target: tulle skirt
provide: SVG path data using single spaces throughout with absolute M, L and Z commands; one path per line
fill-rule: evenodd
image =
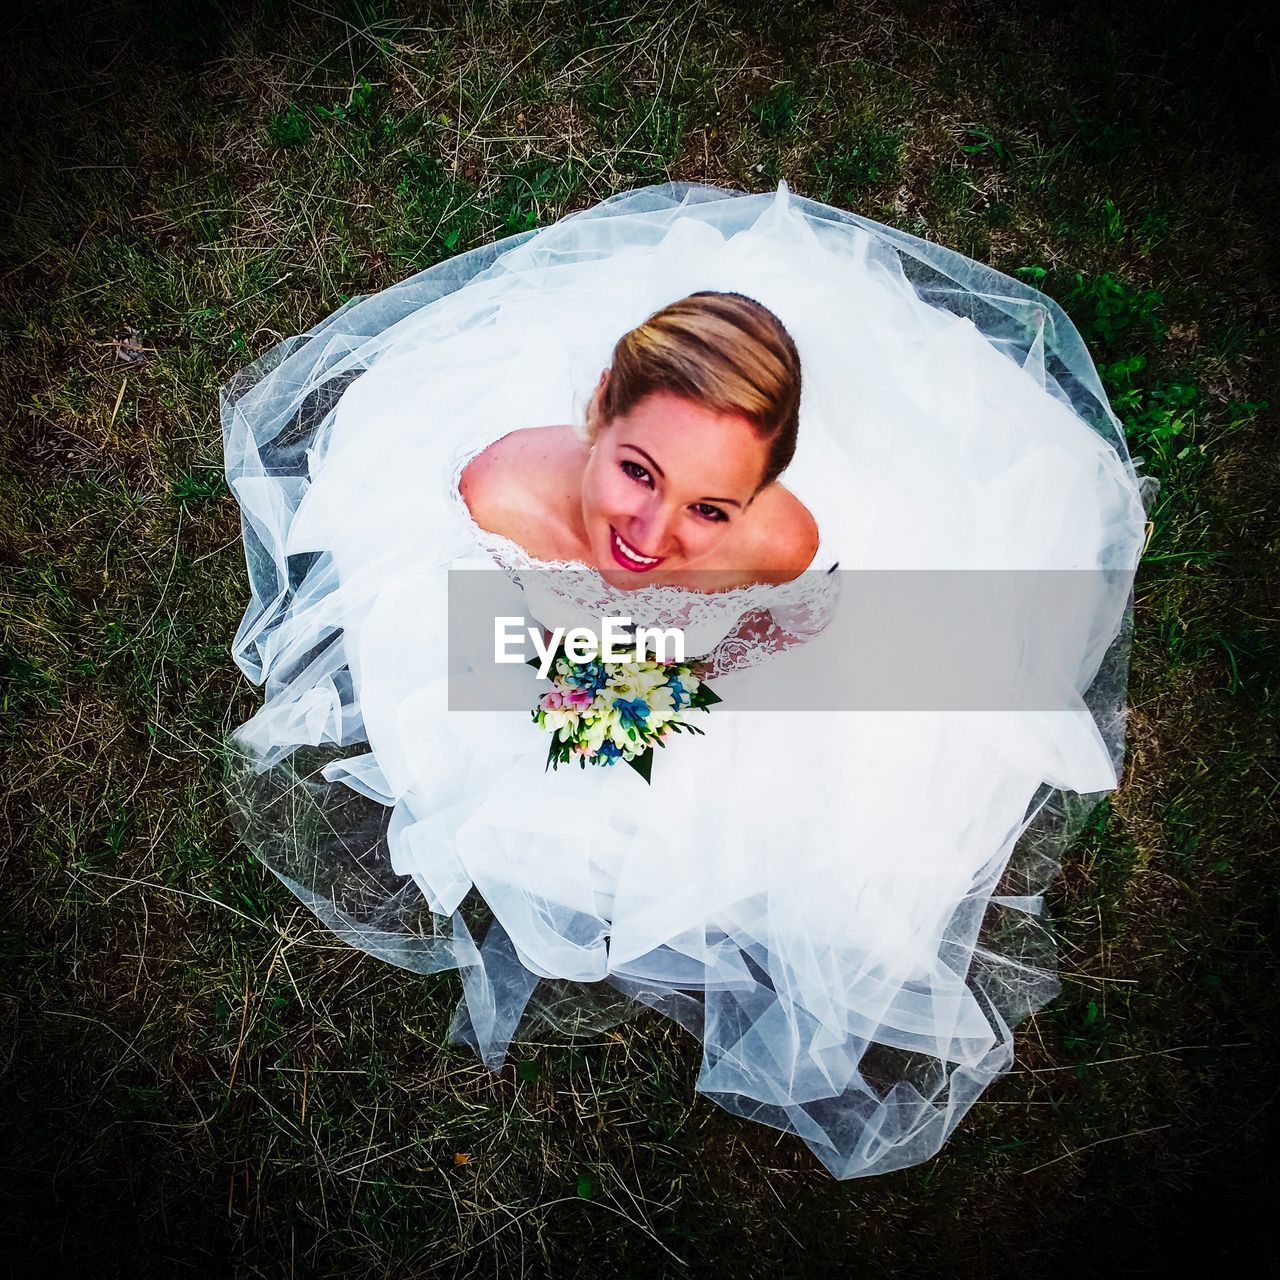
M 785 191 L 758 197 L 695 186 L 659 186 L 621 195 L 549 227 L 465 254 L 344 309 L 267 354 L 224 389 L 223 414 L 228 480 L 241 506 L 252 599 L 234 645 L 237 663 L 266 690 L 263 709 L 232 737 L 230 784 L 245 839 L 277 876 L 345 942 L 418 973 L 458 967 L 463 991 L 450 1035 L 498 1070 L 512 1041 L 547 1023 L 563 1036 L 593 1034 L 647 1005 L 676 1020 L 703 1043 L 696 1088 L 732 1112 L 797 1134 L 838 1178 L 889 1171 L 934 1155 L 977 1095 L 1013 1061 L 1011 1027 L 1058 991 L 1042 897 L 1064 850 L 1099 796 L 1116 785 L 1122 746 L 1133 574 L 1144 538 L 1143 490 L 1081 339 L 1059 308 L 1038 292 L 941 248 Z M 772 307 L 795 337 L 806 378 L 797 456 L 783 480 L 817 516 L 824 550 L 845 570 L 1086 570 L 1110 583 L 1056 629 L 1068 693 L 1055 709 L 746 709 L 746 674 L 726 676 L 704 738 L 682 739 L 656 762 L 651 786 L 625 767 L 545 772 L 546 738 L 521 711 L 450 711 L 447 571 L 493 562 L 450 489 L 460 461 L 512 429 L 575 420 L 620 334 L 668 301 L 705 288 L 740 290 Z M 813 642 L 831 671 L 853 660 L 848 624 Z M 512 671 L 512 693 L 531 707 L 539 691 L 533 671 Z

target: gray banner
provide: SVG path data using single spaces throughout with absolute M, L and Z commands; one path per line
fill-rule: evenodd
M 723 606 L 680 627 L 680 597 L 667 592 L 660 608 L 645 609 L 643 589 L 629 608 L 626 592 L 615 593 L 608 611 L 594 611 L 574 602 L 599 595 L 599 576 L 576 570 L 523 572 L 519 586 L 498 569 L 476 568 L 449 571 L 449 704 L 451 710 L 525 710 L 552 685 L 527 660 L 542 660 L 555 639 L 567 640 L 577 627 L 584 657 L 606 638 L 614 639 L 614 657 L 634 661 L 634 646 L 625 638 L 640 627 L 663 631 L 664 659 L 678 658 L 677 641 L 684 640 L 684 661 L 711 663 L 706 680 L 735 710 L 904 711 L 1068 710 L 1076 708 L 1121 626 L 1131 596 L 1132 570 L 836 570 L 807 574 L 781 588 L 763 588 L 763 595 L 724 594 Z

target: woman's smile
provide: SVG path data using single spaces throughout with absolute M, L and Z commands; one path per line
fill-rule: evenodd
M 665 557 L 649 557 L 641 554 L 622 539 L 611 524 L 610 528 L 611 540 L 611 550 L 616 561 L 625 569 L 635 572 L 648 572 L 664 561 Z

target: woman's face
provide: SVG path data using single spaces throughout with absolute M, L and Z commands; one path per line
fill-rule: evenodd
M 600 429 L 582 478 L 582 511 L 592 556 L 606 582 L 625 588 L 668 579 L 675 570 L 735 568 L 717 561 L 717 550 L 724 551 L 755 494 L 767 463 L 768 447 L 744 417 L 713 410 L 668 392 L 655 392 Z

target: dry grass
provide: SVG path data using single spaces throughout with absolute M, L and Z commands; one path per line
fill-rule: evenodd
M 7 82 L 16 92 L 0 285 L 0 388 L 7 414 L 0 526 L 9 552 L 3 589 L 7 1207 L 13 1273 L 318 1275 L 763 1274 L 932 1274 L 944 1265 L 999 1274 L 1130 1269 L 1256 1240 L 1272 1174 L 1263 1136 L 1276 1090 L 1269 1037 L 1275 1013 L 1275 603 L 1265 576 L 1275 554 L 1274 353 L 1275 101 L 1252 21 L 1117 18 L 1098 6 L 555 2 L 224 6 L 211 2 L 153 8 L 40 6 L 11 33 Z M 446 1039 L 457 977 L 416 978 L 356 954 L 327 936 L 232 839 L 220 785 L 220 741 L 257 700 L 226 656 L 245 596 L 237 512 L 222 484 L 216 389 L 239 365 L 339 305 L 468 247 L 667 176 L 765 190 L 779 180 L 1040 280 L 1077 318 L 1162 492 L 1140 588 L 1127 780 L 1071 857 L 1052 902 L 1067 987 L 1020 1035 L 1018 1069 L 981 1100 L 937 1160 L 895 1176 L 836 1184 L 797 1141 L 728 1116 L 693 1091 L 698 1046 L 650 1014 L 584 1045 L 527 1044 L 497 1078 Z

